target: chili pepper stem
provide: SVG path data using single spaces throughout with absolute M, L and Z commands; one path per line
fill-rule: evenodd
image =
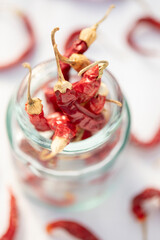
M 55 155 L 51 152 L 45 149 L 43 150 L 42 150 L 39 156 L 42 161 L 47 161 L 52 159 Z
M 51 153 L 53 157 L 57 155 L 55 154 L 57 154 L 63 150 L 68 143 L 68 139 L 63 138 L 61 137 L 55 136 L 52 142 L 51 147 L 52 153 Z
M 22 65 L 24 68 L 28 68 L 29 70 L 28 86 L 27 97 L 28 100 L 27 105 L 27 112 L 32 115 L 35 114 L 40 114 L 42 111 L 42 107 L 41 100 L 38 98 L 31 98 L 30 90 L 31 82 L 32 75 L 32 71 L 31 67 L 29 63 L 24 63 Z
M 57 48 L 59 58 L 60 60 L 61 61 L 67 64 L 68 64 L 78 72 L 90 64 L 90 62 L 86 56 L 82 54 L 73 53 L 69 58 L 66 57 L 60 54 L 60 53 Z
M 68 64 L 71 65 L 75 63 L 75 60 L 71 60 L 68 58 L 62 55 L 61 54 L 58 49 L 57 47 L 57 51 L 59 59 L 60 60 L 63 62 Z
M 58 75 L 58 81 L 55 85 L 54 87 L 54 91 L 55 91 L 59 90 L 61 93 L 65 93 L 67 89 L 72 89 L 72 84 L 65 80 L 63 74 L 61 70 L 59 59 L 59 56 L 57 46 L 55 42 L 55 33 L 60 29 L 58 28 L 54 28 L 51 33 L 51 39 L 55 55 L 57 65 Z
M 105 63 L 101 63 L 97 64 L 99 65 L 99 74 L 98 79 L 100 79 L 102 77 L 104 69 L 108 66 L 109 63 L 106 61 Z
M 54 50 L 56 60 L 58 72 L 58 81 L 65 81 L 64 77 L 62 73 L 59 61 L 59 55 L 56 43 L 55 42 L 55 33 L 59 30 L 58 26 L 56 29 L 55 27 L 51 33 L 51 37 L 52 43 Z
M 113 5 L 110 5 L 102 19 L 100 19 L 97 23 L 92 26 L 92 28 L 97 29 L 100 24 L 108 17 L 113 8 L 115 8 L 115 5 L 111 4 Z
M 120 107 L 122 107 L 122 103 L 118 101 L 110 99 L 106 99 L 107 102 L 113 103 L 119 106 Z
M 147 240 L 148 239 L 147 234 L 147 221 L 146 220 L 142 222 L 141 221 L 142 233 L 142 238 L 143 240 Z
M 80 76 L 85 72 L 91 68 L 97 65 L 99 66 L 100 71 L 100 75 L 101 75 L 103 71 L 108 65 L 109 64 L 108 61 L 103 60 L 101 61 L 97 61 L 94 63 L 93 63 L 86 67 L 81 70 L 78 74 Z
M 22 64 L 24 68 L 28 68 L 29 70 L 28 86 L 27 99 L 28 97 L 28 103 L 31 104 L 33 103 L 30 92 L 30 88 L 31 82 L 32 71 L 31 67 L 29 63 L 26 62 Z
M 100 24 L 101 23 L 106 19 L 111 11 L 114 7 L 114 5 L 111 5 L 107 11 L 104 17 L 95 24 L 92 27 L 83 29 L 80 33 L 79 38 L 80 40 L 84 41 L 87 45 L 88 47 L 95 41 L 96 37 L 97 37 L 96 32 L 97 29 Z

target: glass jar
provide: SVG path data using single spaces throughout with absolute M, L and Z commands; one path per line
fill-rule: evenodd
M 119 86 L 116 80 L 108 70 L 105 70 L 103 75 L 102 80 L 107 86 L 109 90 L 109 98 L 123 102 L 123 107 L 121 108 L 114 104 L 108 103 L 110 111 L 110 117 L 106 126 L 93 136 L 78 142 L 73 142 L 66 146 L 62 152 L 53 158 L 46 160 L 45 156 L 51 151 L 51 140 L 48 138 L 49 132 L 42 135 L 40 132 L 36 131 L 34 127 L 30 122 L 24 108 L 27 98 L 27 83 L 28 75 L 25 77 L 17 91 L 12 97 L 8 106 L 7 117 L 7 130 L 15 166 L 19 178 L 24 188 L 30 196 L 44 202 L 48 203 L 57 208 L 88 208 L 96 205 L 104 199 L 110 188 L 115 182 L 122 165 L 121 160 L 117 158 L 126 144 L 128 138 L 130 126 L 130 116 L 128 106 Z M 31 94 L 41 98 L 44 105 L 45 102 L 42 89 L 44 85 L 54 84 L 56 80 L 57 74 L 56 61 L 50 60 L 35 67 L 32 72 Z M 75 71 L 71 72 L 72 79 L 77 78 Z

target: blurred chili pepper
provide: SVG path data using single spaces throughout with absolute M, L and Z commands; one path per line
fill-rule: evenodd
M 136 51 L 141 54 L 151 56 L 155 55 L 159 56 L 160 54 L 160 52 L 159 52 L 155 50 L 148 50 L 143 47 L 144 46 L 139 46 L 139 45 L 136 41 L 134 37 L 137 29 L 140 25 L 145 24 L 146 24 L 154 28 L 155 30 L 160 31 L 160 22 L 157 20 L 149 16 L 145 16 L 147 17 L 143 17 L 137 20 L 129 32 L 128 31 L 127 37 L 127 41 L 130 46 Z
M 144 202 L 153 198 L 156 197 L 160 200 L 160 190 L 158 190 L 154 188 L 148 188 L 146 189 L 142 192 L 133 198 L 132 203 L 132 211 L 136 218 L 140 221 L 144 221 L 146 219 L 147 215 L 147 214 L 144 208 L 143 209 L 143 204 Z
M 52 222 L 48 224 L 47 223 L 46 229 L 49 234 L 50 234 L 57 228 L 61 228 L 65 230 L 69 233 L 75 237 L 80 239 L 83 240 L 99 240 L 99 238 L 95 236 L 92 232 L 82 225 L 74 221 L 63 220 L 59 220 L 59 221 Z
M 25 105 L 25 109 L 29 117 L 31 123 L 35 126 L 36 130 L 41 131 L 45 131 L 50 130 L 50 128 L 45 117 L 44 118 L 43 105 L 41 104 L 41 100 L 38 98 L 31 98 L 30 89 L 31 78 L 32 72 L 31 66 L 27 63 L 25 63 L 22 65 L 26 68 L 28 68 L 30 73 L 29 72 L 28 85 L 28 100 L 26 104 Z
M 71 47 L 65 51 L 64 56 L 68 58 L 74 53 L 83 54 L 94 41 L 95 41 L 96 37 L 96 31 L 98 27 L 108 16 L 111 11 L 114 7 L 114 5 L 111 5 L 102 19 L 92 26 L 93 27 L 83 29 L 80 33 L 79 38 L 80 39 L 76 40 L 73 42 Z M 69 80 L 69 74 L 70 66 L 67 64 L 63 62 L 60 62 L 61 69 L 65 79 L 68 80 Z
M 146 240 L 147 240 L 147 227 L 146 223 L 147 213 L 143 205 L 146 201 L 153 200 L 151 199 L 157 198 L 160 204 L 160 190 L 153 188 L 147 188 L 139 194 L 133 198 L 131 208 L 132 212 L 135 216 L 137 220 L 141 223 L 143 239 Z
M 25 27 L 29 36 L 29 43 L 25 50 L 17 57 L 13 60 L 5 64 L 1 65 L 0 66 L 0 71 L 8 69 L 13 67 L 19 64 L 20 63 L 32 52 L 35 47 L 36 42 L 35 37 L 34 31 L 33 30 L 32 25 L 29 19 L 28 18 L 22 11 L 14 9 L 13 12 L 14 13 L 21 19 L 24 24 Z
M 132 140 L 130 141 L 140 147 L 145 148 L 155 147 L 156 145 L 160 144 L 160 129 L 158 129 L 158 130 L 152 139 L 148 141 L 143 141 L 139 139 L 138 138 L 137 136 L 132 133 L 131 136 L 130 140 Z
M 0 240 L 13 240 L 15 238 L 16 230 L 17 232 L 18 222 L 18 211 L 15 197 L 10 189 L 10 214 L 9 225 L 7 230 L 2 236 L 1 238 L 0 236 Z

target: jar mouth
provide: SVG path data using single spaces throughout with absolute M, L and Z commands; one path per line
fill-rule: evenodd
M 119 85 L 117 81 L 109 71 L 105 69 L 102 79 L 103 83 L 107 81 L 107 86 L 109 90 L 111 98 L 121 102 L 123 105 L 122 107 L 118 107 L 116 104 L 112 104 L 112 113 L 109 120 L 105 126 L 99 131 L 92 136 L 87 139 L 77 142 L 72 142 L 68 145 L 65 148 L 60 154 L 71 155 L 77 153 L 82 153 L 87 152 L 104 144 L 109 138 L 113 132 L 117 129 L 121 122 L 122 118 L 122 113 L 124 109 L 124 100 L 122 92 Z M 47 149 L 51 151 L 51 145 L 52 141 L 42 136 L 34 127 L 30 122 L 28 117 L 25 111 L 25 104 L 27 100 L 27 87 L 28 73 L 20 85 L 20 86 L 16 95 L 15 103 L 16 109 L 16 114 L 18 122 L 24 133 L 28 138 L 41 147 Z M 41 84 L 44 78 L 50 79 L 57 76 L 56 64 L 55 60 L 49 60 L 42 63 L 33 68 L 32 75 L 32 92 L 36 91 L 36 79 L 38 79 L 38 83 Z

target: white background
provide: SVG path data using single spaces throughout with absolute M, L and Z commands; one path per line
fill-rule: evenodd
M 109 198 L 97 208 L 91 210 L 75 213 L 65 213 L 54 211 L 33 203 L 24 197 L 21 191 L 15 174 L 10 155 L 8 141 L 5 126 L 5 117 L 7 105 L 10 97 L 16 87 L 26 73 L 26 71 L 20 66 L 8 71 L 0 72 L 0 227 L 0 235 L 4 232 L 7 225 L 9 206 L 7 191 L 7 186 L 12 186 L 17 197 L 20 211 L 20 224 L 17 235 L 17 240 L 30 240 L 34 239 L 41 240 L 50 239 L 45 233 L 45 224 L 52 220 L 62 218 L 77 220 L 88 226 L 103 240 L 114 240 L 118 239 L 123 240 L 141 240 L 142 238 L 140 225 L 135 220 L 130 211 L 130 202 L 133 196 L 146 187 L 151 186 L 160 187 L 160 148 L 141 150 L 128 144 L 123 154 L 126 163 L 120 177 L 118 186 L 114 190 Z M 112 13 L 106 22 L 101 25 L 98 32 L 99 37 L 92 47 L 87 51 L 86 55 L 93 59 L 98 60 L 106 59 L 110 63 L 109 68 L 118 80 L 127 98 L 130 105 L 132 116 L 132 130 L 138 134 L 141 139 L 150 139 L 159 126 L 160 114 L 160 100 L 159 96 L 160 84 L 160 58 L 150 58 L 141 56 L 130 49 L 127 45 L 125 37 L 127 31 L 131 26 L 135 19 L 148 13 L 158 17 L 160 10 L 160 1 L 146 1 L 147 5 L 142 1 L 116 1 L 116 8 Z M 110 3 L 107 1 L 96 1 L 60 0 L 34 0 L 22 1 L 14 0 L 9 3 L 15 5 L 26 12 L 30 18 L 36 33 L 37 45 L 34 53 L 30 59 L 27 59 L 33 66 L 54 56 L 50 40 L 50 31 L 58 25 L 61 29 L 57 35 L 57 43 L 59 43 L 59 47 L 63 52 L 63 43 L 66 37 L 72 30 L 82 26 L 90 25 L 102 17 Z M 20 52 L 27 42 L 27 37 L 22 24 L 10 14 L 4 14 L 0 9 L 0 63 L 10 59 Z M 159 228 L 160 214 L 155 212 L 150 214 L 148 221 L 148 240 L 156 240 L 160 239 L 160 232 Z M 160 50 L 159 38 L 158 34 L 151 34 L 148 38 L 143 40 L 142 44 L 153 46 Z M 52 239 L 58 239 L 69 240 L 71 238 L 64 235 L 60 238 L 52 237 Z M 0 1 L 1 5 L 8 2 L 6 1 Z

